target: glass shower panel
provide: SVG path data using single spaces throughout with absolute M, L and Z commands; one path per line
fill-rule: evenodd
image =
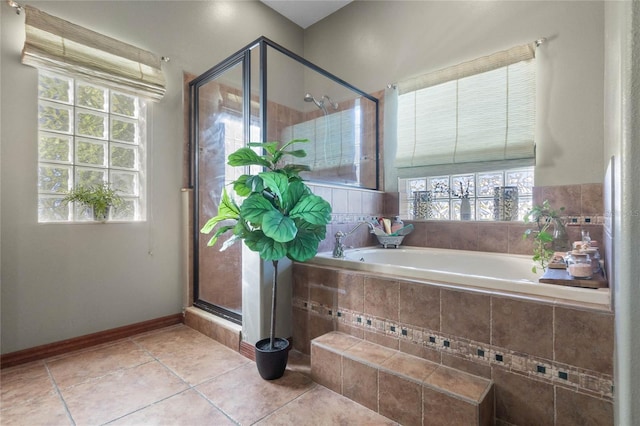
M 198 230 L 202 227 L 208 219 L 216 215 L 223 188 L 242 174 L 242 169 L 231 167 L 226 164 L 227 155 L 244 145 L 243 94 L 243 67 L 241 62 L 221 74 L 198 87 L 198 148 L 197 163 L 198 217 Z M 213 247 L 207 247 L 210 236 L 204 235 L 199 239 L 198 250 L 198 282 L 194 303 L 200 307 L 237 322 L 241 321 L 242 307 L 242 255 L 241 244 L 235 244 L 221 252 L 220 248 L 228 236 L 221 237 Z M 233 191 L 228 192 L 233 196 Z
M 310 167 L 311 171 L 300 174 L 307 180 L 369 188 L 377 188 L 377 103 L 333 79 L 313 66 L 306 65 L 299 60 L 276 49 L 267 46 L 267 91 L 268 95 L 267 132 L 269 139 L 287 142 L 292 139 L 309 139 L 308 143 L 295 144 L 294 149 L 305 149 L 307 157 L 293 161 Z

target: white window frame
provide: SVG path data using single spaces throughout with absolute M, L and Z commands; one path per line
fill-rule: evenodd
M 38 223 L 80 223 L 92 221 L 92 212 L 84 206 L 62 203 L 65 193 L 77 184 L 79 173 L 84 170 L 90 173 L 103 174 L 102 183 L 110 183 L 124 201 L 123 206 L 112 211 L 111 221 L 128 222 L 146 221 L 146 156 L 147 134 L 146 127 L 147 101 L 142 97 L 117 91 L 101 85 L 86 81 L 67 75 L 39 70 L 39 86 L 42 77 L 50 77 L 66 80 L 69 84 L 69 99 L 49 99 L 38 96 L 38 107 L 48 106 L 67 111 L 69 115 L 69 122 L 66 129 L 51 129 L 42 123 L 38 113 Z M 77 118 L 83 113 L 104 118 L 105 130 L 102 136 L 88 136 L 79 134 Z M 44 137 L 68 139 L 68 158 L 42 158 L 41 149 Z M 105 105 L 92 108 L 78 104 L 77 85 L 91 86 L 105 92 Z M 103 164 L 86 164 L 78 159 L 78 149 L 81 143 L 103 146 L 104 158 Z M 113 94 L 133 99 L 135 106 L 135 115 L 129 116 L 117 113 L 111 103 Z M 116 120 L 122 123 L 130 123 L 135 130 L 135 135 L 128 141 L 117 140 L 112 133 L 112 123 Z M 118 166 L 112 163 L 111 152 L 117 148 L 133 151 L 134 163 L 130 166 Z M 56 181 L 43 173 L 48 168 L 55 175 L 61 173 L 67 175 L 67 179 Z

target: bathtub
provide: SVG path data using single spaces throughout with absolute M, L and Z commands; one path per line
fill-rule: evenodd
M 387 249 L 376 247 L 348 249 L 344 259 L 334 259 L 331 252 L 320 253 L 308 262 L 321 265 L 369 272 L 373 274 L 382 274 L 418 280 L 431 281 L 462 287 L 479 288 L 495 292 L 547 298 L 560 301 L 571 301 L 601 305 L 606 307 L 610 305 L 610 289 L 593 289 L 538 283 L 541 273 L 535 274 L 531 271 L 533 262 L 530 256 L 472 251 L 427 248 L 407 247 L 396 249 Z

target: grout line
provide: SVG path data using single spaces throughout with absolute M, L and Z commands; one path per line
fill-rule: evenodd
M 44 365 L 49 377 L 53 384 L 57 395 L 62 403 L 65 410 L 69 419 L 74 426 L 77 424 L 75 422 L 68 406 L 53 375 L 50 370 L 45 359 Z

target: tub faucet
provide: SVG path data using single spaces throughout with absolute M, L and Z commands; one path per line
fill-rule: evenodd
M 334 258 L 345 258 L 345 252 L 344 254 L 345 248 L 344 239 L 350 235 L 354 232 L 362 225 L 368 225 L 370 232 L 373 232 L 373 224 L 369 222 L 360 222 L 352 229 L 348 232 L 344 232 L 340 231 L 336 232 L 335 237 L 335 243 L 333 253 Z

